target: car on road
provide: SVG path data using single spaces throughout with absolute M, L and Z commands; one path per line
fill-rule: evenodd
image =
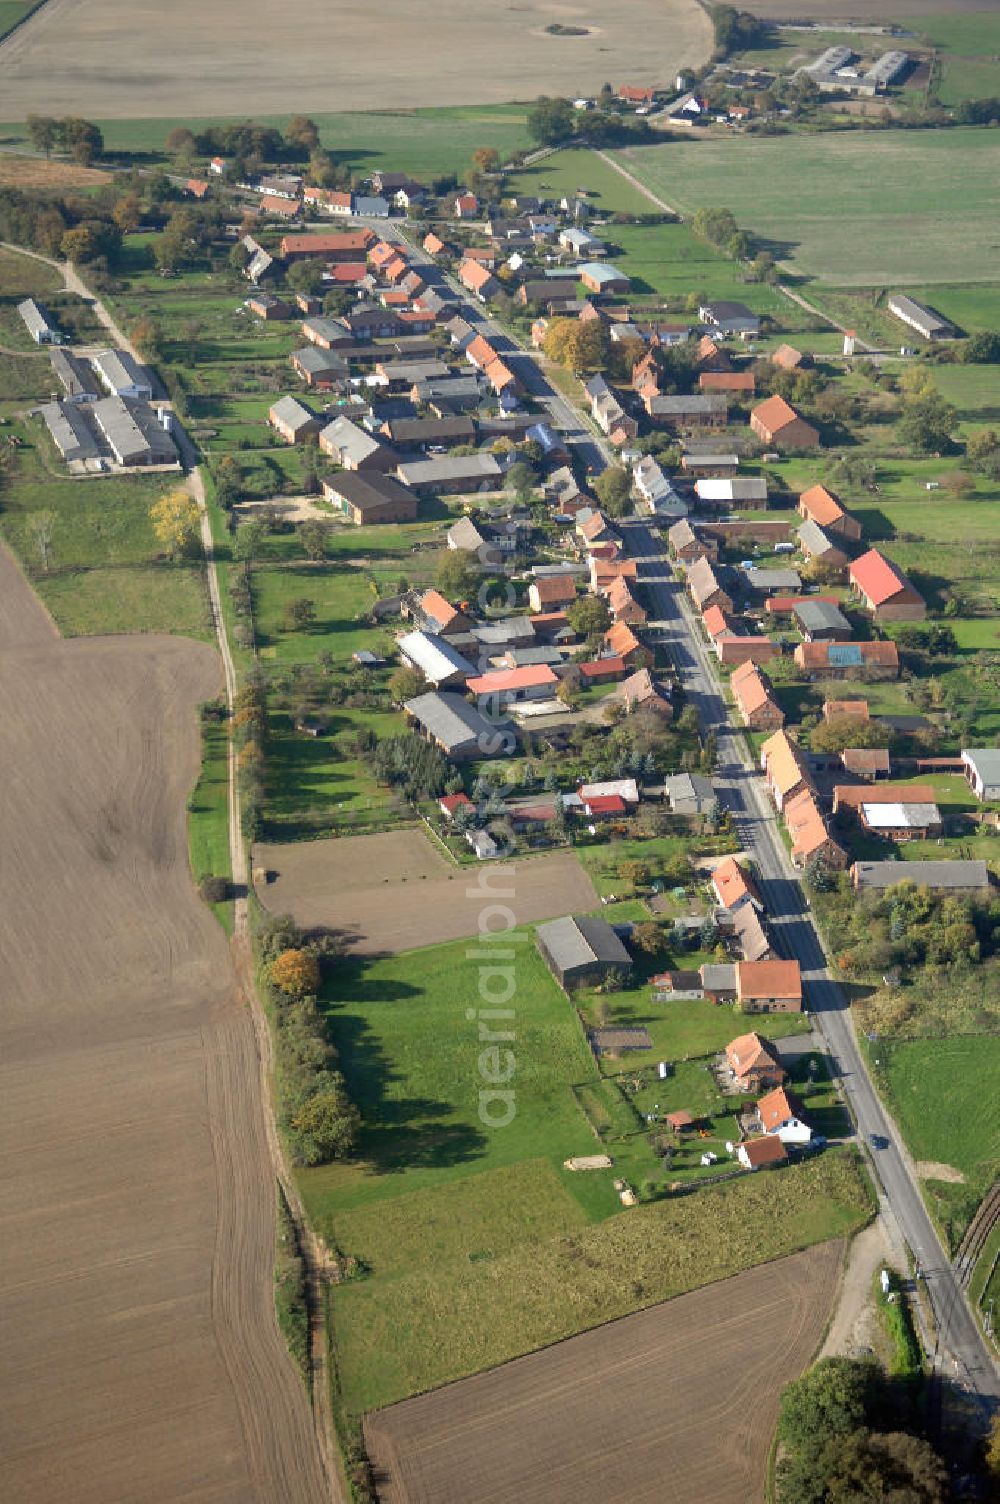
M 876 1150 L 882 1150 L 886 1149 L 890 1146 L 890 1142 L 889 1138 L 883 1135 L 874 1133 L 869 1135 L 869 1141 L 872 1147 Z

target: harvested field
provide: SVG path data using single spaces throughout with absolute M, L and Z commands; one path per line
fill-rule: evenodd
M 782 1385 L 805 1368 L 820 1341 L 836 1290 L 843 1243 L 834 1240 L 602 1327 L 489 1372 L 367 1416 L 364 1429 L 382 1504 L 493 1504 L 515 1499 L 521 1504 L 644 1504 L 760 1504 L 765 1494 L 765 1468 Z
M 668 85 L 681 65 L 703 63 L 711 51 L 711 26 L 697 0 L 631 0 L 627 25 L 619 25 L 596 0 L 529 0 L 518 6 L 472 8 L 457 0 L 426 9 L 398 2 L 374 10 L 357 0 L 320 8 L 311 0 L 289 0 L 281 12 L 281 48 L 274 48 L 273 7 L 264 0 L 175 1 L 170 7 L 143 5 L 140 22 L 127 0 L 51 0 L 0 48 L 0 87 L 6 119 L 18 119 L 35 110 L 97 119 L 204 116 L 246 116 L 249 100 L 256 114 L 329 109 L 333 93 L 338 110 L 495 103 L 547 94 L 595 93 L 606 79 Z M 544 30 L 553 21 L 587 28 L 585 36 L 553 36 Z M 336 88 L 331 92 L 330 59 L 341 55 L 351 47 L 351 68 L 337 70 Z
M 97 187 L 111 182 L 111 175 L 101 170 L 79 166 L 69 162 L 46 160 L 42 158 L 0 153 L 0 187 L 33 188 L 49 189 L 54 191 L 75 188 Z
M 395 953 L 477 934 L 484 903 L 493 899 L 511 907 L 518 925 L 597 907 L 600 902 L 589 877 L 573 854 L 546 855 L 512 863 L 488 863 L 477 869 L 454 867 L 418 828 L 397 832 L 320 841 L 255 846 L 252 864 L 276 874 L 271 883 L 258 885 L 258 895 L 269 911 L 290 914 L 305 928 L 327 928 L 339 932 L 358 954 Z
M 5 856 L 0 866 L 0 941 L 5 957 L 4 1013 L 0 1027 L 0 1132 L 4 1145 L 0 1240 L 5 1254 L 0 1316 L 5 1335 L 0 1398 L 5 1430 L 0 1495 L 23 1504 L 227 1501 L 319 1500 L 325 1496 L 306 1397 L 277 1330 L 273 1307 L 274 1195 L 250 1016 L 240 1002 L 223 934 L 195 894 L 188 871 L 184 803 L 199 766 L 196 704 L 218 692 L 218 657 L 205 644 L 155 637 L 61 641 L 6 550 L 0 549 L 0 760 L 6 771 L 0 801 Z

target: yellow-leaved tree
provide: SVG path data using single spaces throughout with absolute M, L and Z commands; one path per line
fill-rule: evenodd
M 270 969 L 270 979 L 273 985 L 288 996 L 296 997 L 317 992 L 320 982 L 320 971 L 318 961 L 312 952 L 296 948 L 282 951 L 272 963 Z
M 200 517 L 197 504 L 192 496 L 184 488 L 177 488 L 165 493 L 151 507 L 149 513 L 155 535 L 159 543 L 174 557 L 189 557 L 197 551 L 200 535 Z

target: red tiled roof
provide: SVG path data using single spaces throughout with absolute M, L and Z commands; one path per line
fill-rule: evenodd
M 465 793 L 457 793 L 439 798 L 438 802 L 441 809 L 452 816 L 459 807 L 473 807 L 472 802 Z
M 610 656 L 587 662 L 580 663 L 576 665 L 582 677 L 595 679 L 617 675 L 624 675 L 627 670 L 627 666 L 622 658 L 617 656 Z
M 292 218 L 298 214 L 300 206 L 298 201 L 292 201 L 279 196 L 264 194 L 261 199 L 259 207 L 264 213 L 288 218 Z
M 798 1116 L 798 1110 L 789 1097 L 783 1087 L 777 1087 L 760 1099 L 757 1104 L 757 1112 L 765 1132 L 772 1133 L 791 1118 Z
M 303 234 L 284 237 L 281 243 L 280 252 L 283 257 L 290 251 L 318 257 L 350 251 L 365 253 L 373 237 L 372 232 L 368 230 L 360 230 L 326 234 Z
M 787 1160 L 787 1153 L 781 1139 L 774 1136 L 765 1137 L 746 1141 L 740 1146 L 752 1169 L 765 1165 L 782 1163 Z
M 351 284 L 359 282 L 367 275 L 367 268 L 365 263 L 344 262 L 331 265 L 328 269 L 328 275 L 334 282 Z
M 753 408 L 751 416 L 772 434 L 777 432 L 799 418 L 799 414 L 780 395 L 774 395 Z
M 878 550 L 873 548 L 851 563 L 849 574 L 851 583 L 863 594 L 873 607 L 881 606 L 903 591 L 917 592 L 901 570 Z
M 619 795 L 603 795 L 589 797 L 585 802 L 585 807 L 590 814 L 623 814 L 627 812 L 627 806 L 625 800 Z
M 718 605 L 712 605 L 703 612 L 703 622 L 706 632 L 713 638 L 720 634 L 730 630 L 730 624 L 725 614 Z
M 500 693 L 545 685 L 555 685 L 559 682 L 557 676 L 549 665 L 541 664 L 511 669 L 495 670 L 468 680 L 466 686 L 471 693 L 478 694 Z
M 750 1070 L 765 1065 L 781 1070 L 775 1054 L 769 1043 L 757 1033 L 751 1032 L 735 1039 L 726 1046 L 727 1059 L 737 1079 L 743 1079 Z
M 737 995 L 739 999 L 780 998 L 801 998 L 802 992 L 800 968 L 797 960 L 770 959 L 756 962 L 740 961 L 736 963 L 737 979 Z
M 728 856 L 713 869 L 711 880 L 719 902 L 722 906 L 731 909 L 744 899 L 753 896 L 753 891 L 744 870 L 734 857 Z

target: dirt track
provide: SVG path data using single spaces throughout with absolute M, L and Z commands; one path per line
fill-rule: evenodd
M 587 874 L 573 854 L 543 855 L 510 863 L 490 863 L 456 869 L 420 829 L 410 829 L 393 833 L 254 847 L 253 864 L 278 875 L 269 884 L 257 886 L 258 896 L 272 913 L 290 913 L 302 927 L 335 929 L 358 954 L 381 952 L 394 953 L 477 934 L 484 904 L 508 904 L 520 924 L 596 908 L 600 901 Z
M 821 1337 L 836 1287 L 843 1244 L 836 1240 L 758 1268 L 577 1337 L 474 1378 L 417 1397 L 367 1417 L 364 1428 L 384 1504 L 623 1504 L 763 1504 L 765 1466 L 782 1386 L 807 1366 Z
M 671 85 L 679 66 L 703 64 L 711 50 L 711 25 L 696 0 L 631 0 L 626 25 L 595 0 L 530 0 L 501 7 L 471 6 L 461 0 L 420 7 L 398 1 L 375 8 L 356 0 L 321 7 L 312 0 L 287 0 L 281 9 L 280 44 L 276 45 L 274 7 L 263 0 L 174 1 L 170 5 L 134 4 L 127 0 L 51 0 L 0 48 L 0 111 L 7 120 L 23 119 L 27 113 L 80 114 L 90 118 L 187 118 L 308 111 L 401 109 L 434 105 L 488 104 L 552 94 L 595 93 L 604 81 Z M 544 28 L 554 22 L 587 28 L 586 36 L 548 36 Z
M 195 704 L 219 689 L 218 658 L 206 645 L 157 637 L 61 640 L 6 552 L 0 550 L 0 823 L 0 949 L 4 957 L 4 1009 L 0 1027 L 0 1135 L 4 1148 L 0 1244 L 3 1248 L 0 1495 L 23 1504 L 206 1501 L 313 1503 L 325 1497 L 306 1397 L 275 1325 L 272 1301 L 274 1185 L 265 1138 L 255 1046 L 247 1012 L 237 1004 L 226 939 L 194 895 L 187 870 L 184 801 L 199 762 Z

